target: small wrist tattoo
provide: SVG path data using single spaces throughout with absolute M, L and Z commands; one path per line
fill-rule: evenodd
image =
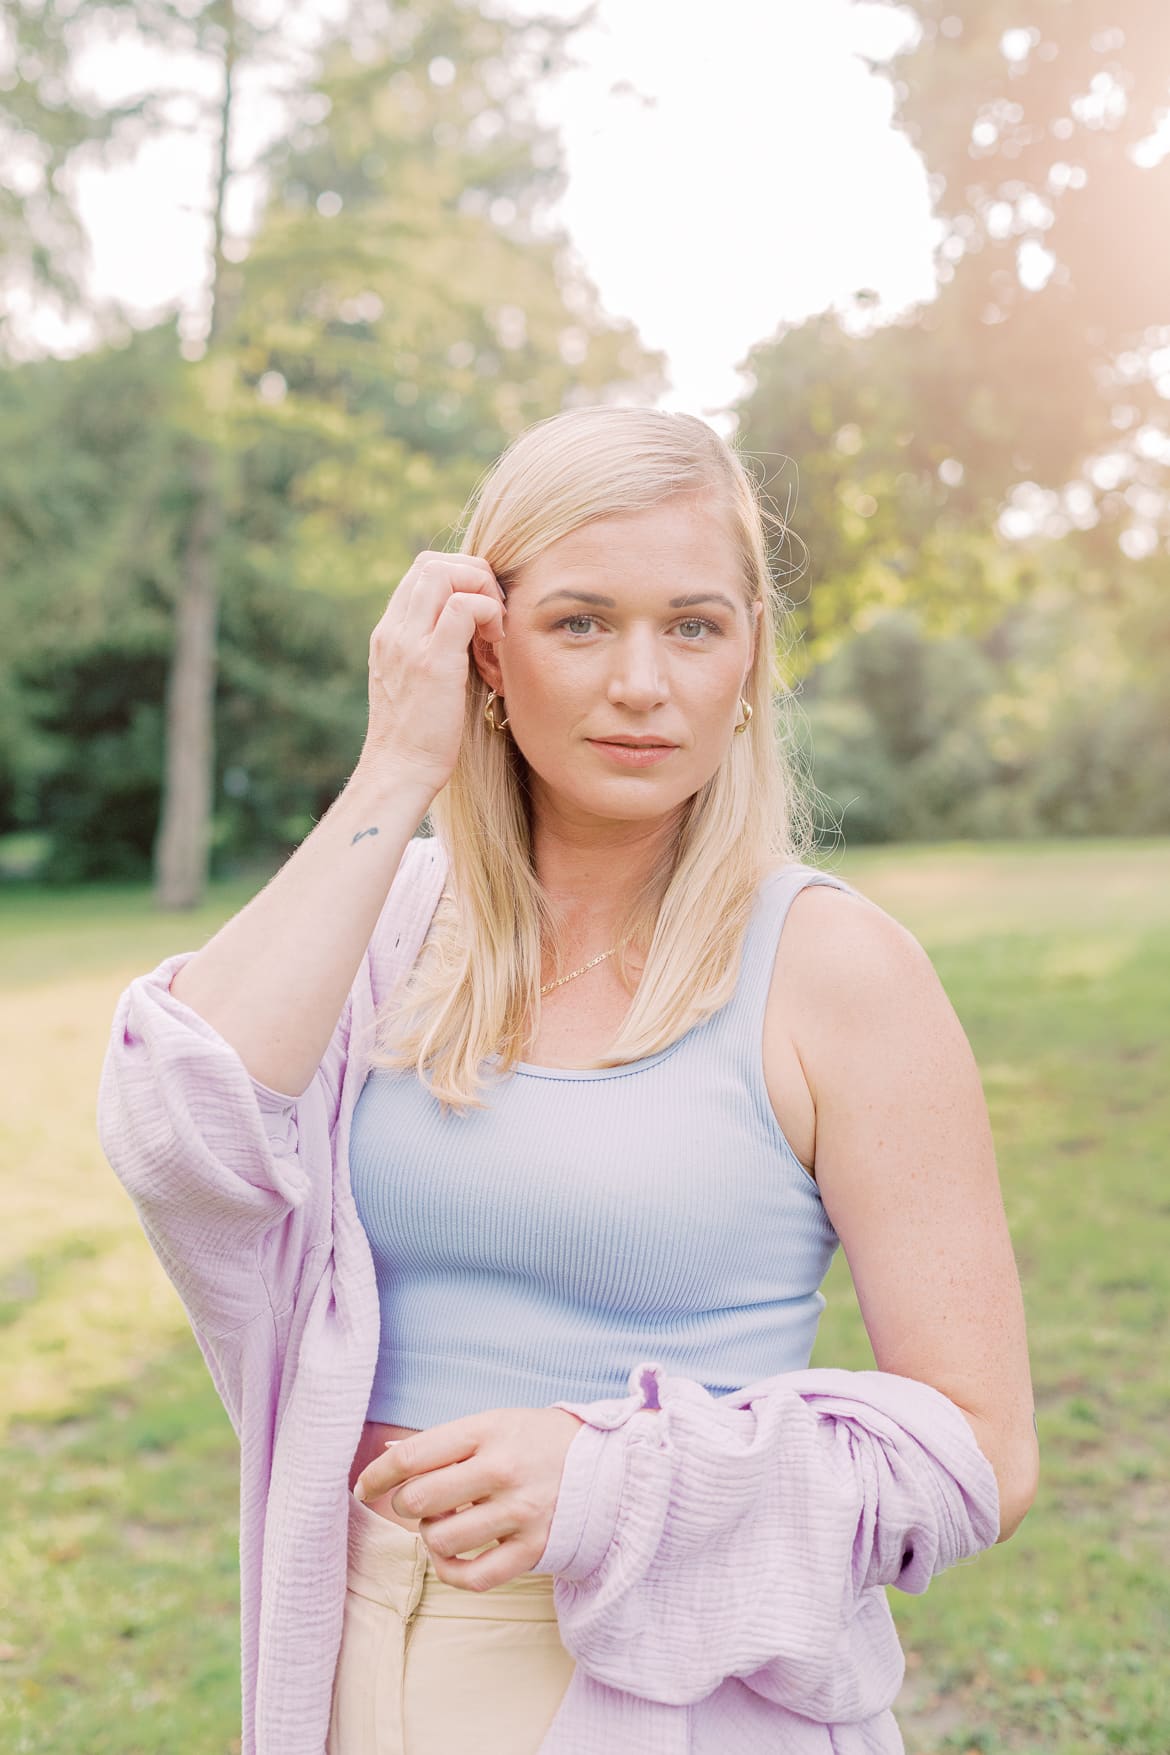
M 368 835 L 375 836 L 379 833 L 376 826 L 372 826 L 357 833 L 351 841 L 351 845 L 354 845 L 363 838 Z

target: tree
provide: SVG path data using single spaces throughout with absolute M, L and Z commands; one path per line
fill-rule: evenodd
M 230 181 L 232 116 L 241 69 L 263 60 L 303 83 L 310 63 L 297 49 L 297 23 L 310 9 L 294 6 L 275 24 L 266 25 L 231 0 L 118 0 L 103 8 L 76 7 L 67 0 L 19 0 L 7 19 L 8 46 L 18 77 L 0 102 L 0 121 L 24 173 L 8 183 L 2 216 L 13 248 L 4 285 L 9 351 L 27 352 L 27 339 L 12 324 L 14 309 L 51 293 L 64 321 L 79 319 L 91 346 L 126 328 L 115 313 L 95 310 L 86 290 L 82 233 L 76 206 L 76 169 L 97 151 L 108 160 L 135 152 L 147 139 L 186 125 L 201 133 L 211 145 L 213 170 L 209 188 L 206 347 L 216 359 L 225 324 L 226 208 Z M 216 568 L 223 513 L 218 460 L 198 417 L 190 422 L 186 468 L 192 489 L 174 612 L 174 639 L 168 675 L 165 736 L 167 774 L 157 852 L 157 895 L 162 906 L 187 907 L 198 901 L 204 879 L 209 815 L 217 601 Z M 154 54 L 214 65 L 219 94 L 209 101 L 165 82 L 113 103 L 94 90 L 87 70 L 93 49 L 113 35 Z M 194 109 L 193 121 L 183 124 L 177 112 Z M 212 374 L 201 381 L 218 390 L 220 380 Z
M 1142 527 L 1124 552 L 1147 553 L 1170 531 L 1166 492 L 1170 445 L 1167 417 L 1170 375 L 1170 154 L 1154 139 L 1170 113 L 1170 41 L 1164 0 L 972 0 L 917 0 L 921 39 L 893 61 L 895 118 L 925 159 L 941 228 L 938 273 L 943 292 L 922 323 L 937 323 L 957 401 L 974 412 L 987 438 L 977 468 L 1004 498 L 1024 478 L 1058 491 L 1076 479 L 1115 538 L 1122 526 Z M 1084 467 L 1108 452 L 1121 458 L 1120 478 L 1113 466 Z M 1127 477 L 1134 492 L 1127 497 L 1117 490 Z M 1077 523 L 1064 508 L 1063 530 Z M 1051 531 L 1063 533 L 1058 510 Z
M 159 790 L 163 690 L 169 656 L 175 560 L 190 508 L 172 414 L 182 368 L 173 325 L 133 335 L 125 346 L 96 349 L 75 359 L 29 361 L 0 373 L 0 440 L 7 463 L 0 475 L 0 552 L 4 560 L 0 602 L 0 830 L 52 828 L 52 844 L 42 875 L 52 881 L 96 875 L 139 875 L 150 857 Z
M 302 584 L 387 597 L 416 552 L 455 524 L 468 493 L 488 463 L 522 427 L 574 400 L 652 399 L 664 383 L 662 354 L 645 351 L 628 321 L 609 321 L 566 251 L 566 239 L 543 228 L 543 209 L 564 184 L 556 139 L 526 119 L 527 93 L 562 51 L 541 20 L 523 30 L 443 2 L 414 10 L 375 57 L 372 44 L 336 44 L 321 75 L 317 116 L 279 144 L 269 159 L 270 195 L 263 225 L 239 271 L 242 287 L 234 334 L 238 365 L 231 425 L 243 463 L 259 431 L 282 435 L 285 488 L 297 519 L 293 577 Z
M 938 630 L 984 631 L 1037 577 L 1031 549 L 1011 540 L 1021 534 L 1073 541 L 1088 561 L 1085 583 L 1154 549 L 1170 530 L 1166 493 L 1170 448 L 1166 404 L 1170 391 L 1170 154 L 1158 158 L 1150 136 L 1170 110 L 1170 43 L 1160 0 L 1118 0 L 1105 17 L 1093 0 L 924 0 L 913 8 L 919 35 L 904 52 L 873 70 L 892 79 L 896 117 L 925 159 L 940 222 L 937 298 L 878 326 L 868 312 L 873 295 L 861 290 L 853 308 L 784 327 L 744 361 L 753 385 L 737 405 L 744 445 L 784 464 L 776 497 L 793 522 L 793 554 L 785 556 L 805 633 L 801 663 L 813 666 L 845 639 L 860 613 L 911 604 Z
M 1026 586 L 1033 570 L 1026 556 L 1012 554 L 994 534 L 998 495 L 980 471 L 959 465 L 965 430 L 957 407 L 934 381 L 938 360 L 912 317 L 895 321 L 868 334 L 850 332 L 834 313 L 784 328 L 779 337 L 754 347 L 745 362 L 752 386 L 738 402 L 739 443 L 764 462 L 766 493 L 788 532 L 775 557 L 776 572 L 794 607 L 802 638 L 792 663 L 798 676 L 825 662 L 867 617 L 912 605 L 928 633 L 983 635 Z

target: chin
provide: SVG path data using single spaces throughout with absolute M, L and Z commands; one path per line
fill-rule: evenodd
M 549 802 L 573 812 L 585 814 L 609 821 L 648 822 L 660 821 L 679 811 L 693 795 L 693 788 L 680 793 L 677 783 L 669 789 L 631 776 L 618 778 L 605 787 L 583 791 L 544 787 Z
M 594 772 L 589 775 L 587 787 L 581 784 L 582 776 L 576 763 L 559 771 L 543 770 L 526 756 L 530 786 L 539 791 L 540 801 L 551 808 L 616 821 L 657 820 L 681 809 L 708 781 L 710 773 L 680 775 L 676 767 L 668 783 L 664 770 L 659 768 L 633 769 L 600 777 Z M 592 751 L 585 758 L 593 762 Z

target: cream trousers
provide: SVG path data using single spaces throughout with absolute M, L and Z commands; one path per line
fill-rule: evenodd
M 526 1573 L 484 1592 L 470 1592 L 440 1580 L 421 1537 L 371 1510 L 350 1494 L 347 1588 L 326 1755 L 535 1755 L 573 1674 L 575 1662 L 559 1641 L 551 1575 Z

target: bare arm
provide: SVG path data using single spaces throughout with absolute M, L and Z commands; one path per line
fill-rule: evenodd
M 960 1410 L 996 1474 L 1002 1507 L 1001 1542 L 1015 1532 L 1034 1499 L 1040 1466 L 1023 1297 L 1001 1194 L 989 1117 L 972 1049 L 927 954 L 909 931 L 867 899 L 820 886 L 801 892 L 792 904 L 796 934 L 786 935 L 795 1012 L 801 1017 L 800 1057 L 816 1101 L 816 1174 L 822 1199 L 847 1256 L 878 1370 L 932 1385 Z
M 269 883 L 176 973 L 170 991 L 204 1018 L 233 1046 L 253 1078 L 285 1094 L 297 1096 L 310 1084 L 328 1044 L 406 848 L 431 803 L 434 791 L 411 778 L 394 785 L 360 766 L 327 813 Z
M 456 764 L 465 717 L 470 641 L 475 632 L 491 644 L 503 637 L 503 595 L 491 569 L 481 557 L 422 551 L 404 577 L 371 637 L 369 671 L 370 721 L 359 767 L 325 816 L 267 886 L 177 972 L 170 992 L 206 1020 L 235 1049 L 253 1079 L 285 1095 L 298 1096 L 309 1086 L 321 1062 L 409 841 Z

